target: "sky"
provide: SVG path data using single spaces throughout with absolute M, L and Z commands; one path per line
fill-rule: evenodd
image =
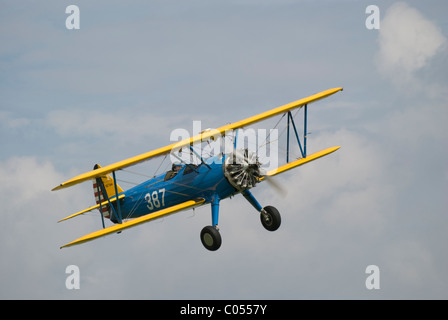
M 448 118 L 448 30 L 446 1 L 297 1 L 203 1 L 10 1 L 0 0 L 0 201 L 2 205 L 0 243 L 0 299 L 421 299 L 447 299 L 448 239 L 448 132 L 445 123 Z M 91 170 L 95 163 L 106 165 L 169 144 L 171 131 L 181 127 L 191 131 L 193 120 L 201 120 L 204 127 L 215 128 L 336 86 L 345 90 L 308 107 L 308 153 L 340 144 L 341 150 L 275 178 L 288 192 L 282 197 L 263 183 L 252 191 L 262 205 L 275 205 L 282 215 L 282 226 L 275 232 L 266 232 L 260 223 L 258 214 L 241 195 L 221 202 L 219 227 L 224 242 L 217 252 L 209 252 L 200 244 L 199 232 L 211 222 L 209 205 L 74 247 L 59 250 L 60 246 L 101 227 L 97 212 L 58 224 L 57 220 L 94 204 L 91 182 L 54 192 L 50 189 L 78 174 Z M 80 29 L 66 29 L 67 7 L 73 3 L 80 9 Z M 80 270 L 80 289 L 68 290 L 66 267 L 75 264 Z M 373 3 L 379 10 L 379 29 L 366 28 L 366 8 Z M 380 289 L 366 289 L 367 266 L 378 266 Z M 148 169 L 144 165 L 131 168 L 139 173 Z

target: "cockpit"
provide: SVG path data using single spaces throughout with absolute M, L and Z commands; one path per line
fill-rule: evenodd
M 197 172 L 197 170 L 198 166 L 193 164 L 184 165 L 176 163 L 175 162 L 172 166 L 171 170 L 167 172 L 164 178 L 164 182 L 165 181 L 172 179 L 185 167 L 185 168 L 183 171 L 183 175 L 185 175 L 195 171 Z

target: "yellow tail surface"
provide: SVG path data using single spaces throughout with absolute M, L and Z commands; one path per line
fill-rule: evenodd
M 101 188 L 98 188 L 97 183 L 99 179 L 101 179 L 108 197 L 110 198 L 116 195 L 115 191 L 114 182 L 113 178 L 109 175 L 105 175 L 93 180 L 93 186 L 96 203 L 99 204 L 107 200 L 107 198 L 103 194 Z M 110 218 L 110 209 L 108 204 L 101 206 L 100 210 L 106 218 Z M 123 190 L 117 183 L 117 189 L 118 193 L 124 192 Z M 102 167 L 97 164 L 94 166 L 94 170 Z M 99 194 L 98 192 L 99 189 Z

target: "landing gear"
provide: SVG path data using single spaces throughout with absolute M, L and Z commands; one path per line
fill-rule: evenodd
M 203 245 L 207 250 L 214 251 L 218 250 L 223 242 L 218 228 L 219 208 L 220 197 L 215 193 L 210 200 L 212 212 L 212 225 L 203 228 L 200 234 L 200 238 Z M 275 231 L 281 226 L 281 217 L 279 211 L 275 207 L 271 206 L 262 207 L 250 192 L 249 190 L 244 190 L 242 194 L 253 206 L 260 214 L 260 219 L 264 228 L 269 231 Z
M 266 206 L 261 210 L 260 215 L 260 219 L 263 226 L 266 230 L 270 231 L 274 231 L 278 229 L 280 227 L 281 223 L 281 217 L 279 212 L 275 207 L 271 206 Z
M 218 226 L 207 226 L 202 229 L 202 230 L 200 234 L 201 241 L 205 248 L 211 251 L 215 251 L 219 249 L 221 245 L 222 241 L 221 236 L 217 227 Z
M 211 199 L 212 219 L 212 226 L 207 226 L 203 228 L 200 234 L 201 241 L 205 248 L 211 251 L 215 251 L 219 249 L 221 245 L 222 241 L 218 226 L 219 210 L 219 205 L 220 199 L 218 194 L 214 194 Z
M 267 206 L 263 208 L 261 206 L 249 190 L 244 190 L 242 193 L 244 197 L 248 200 L 257 211 L 260 212 L 260 219 L 262 224 L 265 229 L 269 231 L 273 231 L 277 230 L 280 226 L 281 222 L 281 217 L 279 211 L 275 207 L 271 206 Z

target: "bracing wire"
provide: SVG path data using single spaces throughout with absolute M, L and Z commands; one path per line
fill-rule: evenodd
M 270 144 L 277 141 L 280 141 L 280 138 L 285 134 L 287 127 L 288 126 L 284 126 L 282 130 L 280 132 L 277 139 L 267 141 L 269 140 L 271 131 L 268 133 L 264 142 L 260 144 L 257 145 L 256 153 L 257 152 L 258 153 L 260 148 L 265 147 L 266 147 Z M 280 118 L 275 125 L 273 129 L 276 129 L 287 114 L 287 112 L 285 112 Z M 293 118 L 295 118 L 300 110 L 301 110 L 303 106 L 299 106 L 293 115 Z M 278 148 L 286 155 L 286 149 L 283 148 L 279 146 Z

